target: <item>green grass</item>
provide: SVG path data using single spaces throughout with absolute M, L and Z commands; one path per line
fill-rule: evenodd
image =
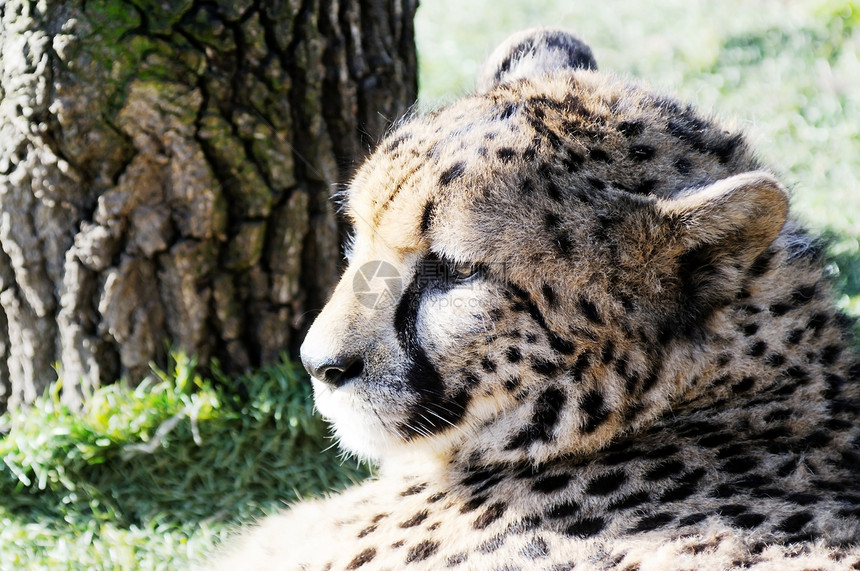
M 233 525 L 275 510 L 292 499 L 340 487 L 368 472 L 338 458 L 336 451 L 320 452 L 331 445 L 322 422 L 313 417 L 306 376 L 287 362 L 239 379 L 202 379 L 190 359 L 178 358 L 168 372 L 159 372 L 138 389 L 119 384 L 94 392 L 82 416 L 63 408 L 55 392 L 47 394 L 32 409 L 0 417 L 4 435 L 0 441 L 0 569 L 181 569 L 228 533 Z M 469 91 L 481 60 L 510 32 L 533 25 L 554 25 L 573 30 L 591 45 L 602 69 L 628 75 L 731 120 L 746 130 L 761 156 L 793 191 L 794 210 L 809 226 L 829 237 L 833 270 L 844 307 L 860 316 L 860 2 L 821 0 L 700 0 L 569 2 L 558 0 L 477 0 L 467 5 L 449 0 L 424 1 L 417 22 L 423 107 L 432 107 Z

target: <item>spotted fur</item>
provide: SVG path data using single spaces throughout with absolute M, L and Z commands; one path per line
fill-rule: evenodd
M 346 274 L 307 336 L 301 356 L 313 379 L 316 403 L 347 451 L 380 462 L 379 477 L 329 499 L 306 502 L 266 520 L 227 551 L 223 568 L 348 569 L 860 569 L 860 394 L 851 320 L 835 308 L 818 243 L 789 219 L 786 190 L 755 160 L 743 136 L 688 106 L 597 70 L 589 48 L 565 32 L 540 30 L 516 35 L 491 56 L 476 94 L 429 115 L 410 118 L 395 128 L 359 172 L 347 192 L 346 213 L 355 227 Z M 369 302 L 355 294 L 356 277 L 381 260 L 401 278 L 384 281 L 390 296 Z

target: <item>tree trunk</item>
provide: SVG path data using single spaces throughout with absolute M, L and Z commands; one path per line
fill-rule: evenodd
M 60 373 L 65 401 L 75 405 L 89 389 L 124 376 L 134 381 L 149 371 L 149 362 L 163 362 L 168 345 L 198 355 L 202 363 L 216 357 L 227 371 L 238 371 L 276 359 L 281 351 L 294 350 L 315 310 L 321 307 L 338 273 L 340 232 L 330 197 L 331 189 L 346 181 L 365 151 L 415 99 L 417 81 L 412 22 L 417 0 L 217 0 L 86 0 L 54 1 L 0 0 L 0 353 L 0 408 L 32 401 Z

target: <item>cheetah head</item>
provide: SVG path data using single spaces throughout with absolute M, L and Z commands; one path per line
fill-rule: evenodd
M 741 138 L 674 102 L 597 71 L 589 48 L 565 32 L 538 30 L 514 36 L 490 58 L 476 93 L 440 111 L 406 120 L 392 131 L 358 173 L 346 193 L 345 211 L 355 229 L 348 248 L 348 269 L 301 346 L 302 359 L 313 380 L 316 406 L 332 423 L 342 447 L 360 456 L 382 459 L 410 450 L 426 450 L 441 456 L 463 450 L 501 460 L 541 462 L 560 454 L 575 454 L 599 448 L 618 435 L 641 428 L 690 391 L 691 378 L 709 366 L 707 345 L 715 342 L 711 325 L 744 287 L 744 277 L 778 236 L 787 216 L 787 194 L 770 175 L 760 171 Z

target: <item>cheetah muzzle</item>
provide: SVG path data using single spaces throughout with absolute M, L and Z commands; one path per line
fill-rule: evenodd
M 302 361 L 313 378 L 315 401 L 346 451 L 379 463 L 379 477 L 327 499 L 304 502 L 266 520 L 227 547 L 219 564 L 224 569 L 600 569 L 860 569 L 860 369 L 850 320 L 835 308 L 819 244 L 789 218 L 787 191 L 755 160 L 743 136 L 679 102 L 599 71 L 588 47 L 564 31 L 532 30 L 513 36 L 490 57 L 475 94 L 431 114 L 409 117 L 397 125 L 359 171 L 346 193 L 345 211 L 354 229 L 344 276 L 303 342 Z

